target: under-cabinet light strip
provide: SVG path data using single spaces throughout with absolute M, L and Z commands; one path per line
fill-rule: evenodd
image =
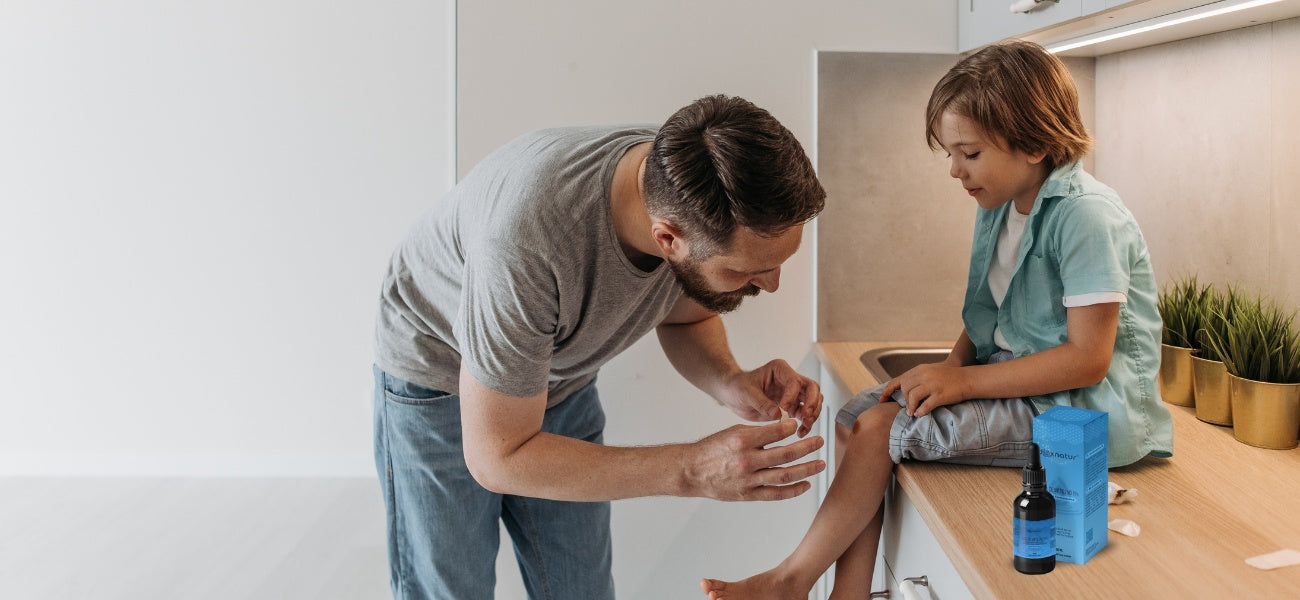
M 1056 53 L 1122 38 L 1163 28 L 1274 3 L 1281 0 L 1259 0 L 1237 1 L 1224 0 L 1223 1 L 1189 9 L 1168 15 L 1097 33 L 1066 41 L 1046 47 L 1049 52 Z

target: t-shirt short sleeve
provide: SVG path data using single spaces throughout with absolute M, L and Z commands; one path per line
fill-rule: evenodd
M 515 396 L 530 396 L 546 390 L 557 325 L 558 306 L 556 277 L 546 262 L 506 241 L 485 240 L 477 251 L 467 252 L 460 306 L 454 325 L 462 357 L 462 364 L 481 384 L 499 393 Z

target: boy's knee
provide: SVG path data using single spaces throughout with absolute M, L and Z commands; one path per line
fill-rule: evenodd
M 840 423 L 836 423 L 835 430 L 835 441 L 838 448 L 852 440 L 853 429 Z M 854 427 L 856 429 L 856 422 Z
M 865 437 L 878 438 L 882 436 L 887 437 L 897 414 L 901 408 L 897 403 L 887 402 L 876 405 L 861 413 L 855 422 L 851 432 L 854 437 Z

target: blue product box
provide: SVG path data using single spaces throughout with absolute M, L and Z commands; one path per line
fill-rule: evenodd
M 1057 560 L 1082 565 L 1108 543 L 1107 461 L 1108 415 L 1103 412 L 1066 406 L 1057 406 L 1035 417 L 1033 424 L 1033 440 L 1039 445 L 1042 464 L 1046 471 L 1047 489 L 1054 496 L 1056 505 L 1056 528 Z

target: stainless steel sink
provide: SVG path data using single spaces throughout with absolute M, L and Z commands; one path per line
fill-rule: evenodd
M 914 367 L 922 364 L 942 362 L 948 355 L 951 349 L 939 347 L 888 347 L 867 351 L 861 355 L 860 360 L 877 381 L 883 383 L 901 374 Z

